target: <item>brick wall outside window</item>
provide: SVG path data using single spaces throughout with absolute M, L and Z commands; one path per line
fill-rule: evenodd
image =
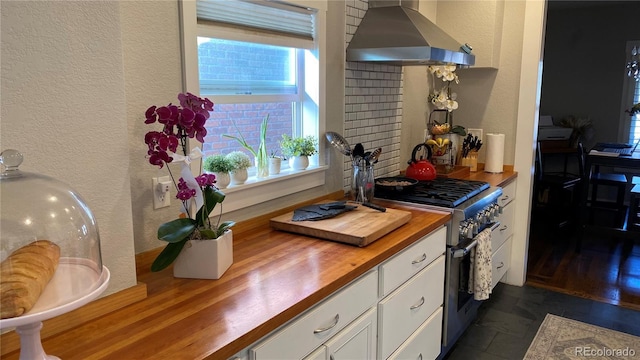
M 267 151 L 280 153 L 279 142 L 283 134 L 292 134 L 292 104 L 287 102 L 283 103 L 220 104 L 216 103 L 216 95 L 207 97 L 214 102 L 214 111 L 211 115 L 211 119 L 207 123 L 207 134 L 203 148 L 205 156 L 216 154 L 226 154 L 235 150 L 241 150 L 247 152 L 234 140 L 221 136 L 225 134 L 239 136 L 233 125 L 234 120 L 246 141 L 257 151 L 260 140 L 260 125 L 264 116 L 269 115 L 269 121 L 267 135 Z M 283 70 L 288 65 L 280 61 L 285 57 L 273 50 L 269 51 L 259 47 L 247 46 L 234 46 L 222 41 L 218 43 L 207 42 L 199 45 L 199 64 L 201 80 L 217 80 L 236 81 L 240 83 L 249 75 L 252 79 L 271 80 L 278 80 L 284 77 Z M 234 70 L 239 66 L 243 67 L 243 74 Z M 247 88 L 242 90 L 251 91 Z

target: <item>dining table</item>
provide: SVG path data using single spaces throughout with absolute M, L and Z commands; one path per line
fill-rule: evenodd
M 576 248 L 576 252 L 579 252 L 582 244 L 583 237 L 587 234 L 601 236 L 608 236 L 625 239 L 640 239 L 640 230 L 627 226 L 627 221 L 623 221 L 622 224 L 615 224 L 609 225 L 598 223 L 594 223 L 592 213 L 593 209 L 588 198 L 589 190 L 588 192 L 588 181 L 581 192 L 580 211 Z M 585 177 L 590 180 L 600 171 L 601 167 L 616 169 L 616 171 L 631 170 L 631 169 L 640 170 L 640 151 L 633 152 L 631 156 L 627 156 L 591 150 L 585 155 Z M 627 185 L 627 190 L 631 187 Z M 632 182 L 628 180 L 629 184 Z

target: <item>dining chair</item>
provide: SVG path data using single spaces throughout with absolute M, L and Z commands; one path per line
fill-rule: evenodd
M 533 203 L 541 220 L 547 225 L 552 225 L 553 228 L 562 228 L 568 225 L 575 225 L 577 221 L 577 214 L 575 210 L 579 204 L 585 176 L 584 166 L 585 162 L 585 155 L 582 143 L 572 146 L 567 140 L 539 140 L 537 144 Z M 558 163 L 549 161 L 552 157 L 562 160 L 562 167 L 558 170 Z
M 590 178 L 591 192 L 590 203 L 592 208 L 607 209 L 612 210 L 615 214 L 615 226 L 620 227 L 623 225 L 626 217 L 627 209 L 625 204 L 625 200 L 627 185 L 627 178 L 625 174 L 612 172 L 600 172 L 599 169 L 595 169 Z M 615 192 L 615 200 L 598 199 L 598 189 L 604 186 L 612 188 Z

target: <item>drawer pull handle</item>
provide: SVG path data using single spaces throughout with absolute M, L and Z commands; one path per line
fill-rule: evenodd
M 426 253 L 423 253 L 420 259 L 418 260 L 414 260 L 412 261 L 412 265 L 414 265 L 422 262 L 426 260 L 427 256 L 426 257 Z
M 496 269 L 502 269 L 500 268 L 504 267 L 504 262 L 501 262 L 499 266 L 496 267 Z
M 323 328 L 316 329 L 313 331 L 315 335 L 316 334 L 320 333 L 325 332 L 333 328 L 338 324 L 339 320 L 339 314 L 336 314 L 333 324 L 330 325 L 330 326 Z
M 423 357 L 421 353 L 420 353 L 418 357 L 418 360 L 423 360 Z
M 419 304 L 414 305 L 410 307 L 410 310 L 414 310 L 422 306 L 423 304 L 424 306 L 425 300 L 424 296 L 422 297 L 421 298 Z
M 508 229 L 508 226 L 504 225 L 506 226 L 503 226 L 501 229 L 500 227 L 500 231 L 504 231 Z
M 500 200 L 505 201 L 509 199 L 509 196 L 507 195 L 505 196 Z

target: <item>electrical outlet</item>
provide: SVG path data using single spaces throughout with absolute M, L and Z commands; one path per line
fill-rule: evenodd
M 163 184 L 171 183 L 171 178 L 168 176 L 163 176 L 161 177 L 156 177 L 152 178 L 152 186 L 153 202 L 154 210 L 170 206 L 170 186 L 164 186 Z

